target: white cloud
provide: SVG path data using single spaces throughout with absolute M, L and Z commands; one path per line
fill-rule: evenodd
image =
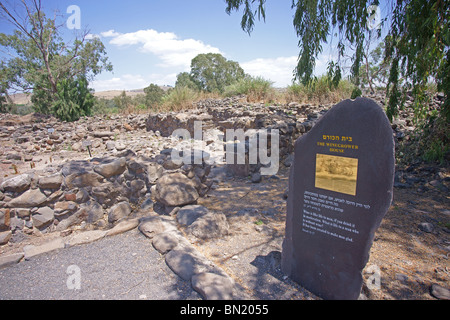
M 112 38 L 109 43 L 113 45 L 120 46 L 138 45 L 141 52 L 150 53 L 158 57 L 163 62 L 157 66 L 168 67 L 181 67 L 185 70 L 189 70 L 191 60 L 197 55 L 203 53 L 221 53 L 219 49 L 206 44 L 199 40 L 191 39 L 179 39 L 177 35 L 171 32 L 161 32 L 151 29 L 139 30 L 135 32 L 121 34 L 112 30 L 100 33 L 104 37 L 108 37 Z
M 112 30 L 109 30 L 105 32 L 101 32 L 100 35 L 103 37 L 113 37 L 118 36 L 121 34 L 119 33 L 118 33 L 111 29 Z
M 293 77 L 293 71 L 297 64 L 297 56 L 292 56 L 288 57 L 266 58 L 260 58 L 249 61 L 241 64 L 241 66 L 245 72 L 253 76 L 261 76 L 266 79 L 273 81 L 275 87 L 284 87 L 291 84 Z
M 118 77 L 114 77 L 110 79 L 102 80 L 95 80 L 91 82 L 90 87 L 94 89 L 97 92 L 112 90 L 128 90 L 141 89 L 147 87 L 151 83 L 162 85 L 174 85 L 176 80 L 176 73 L 166 74 L 158 74 L 154 73 L 144 76 L 137 74 L 125 74 Z
M 298 56 L 291 56 L 289 57 L 265 58 L 259 58 L 240 64 L 245 72 L 253 76 L 261 76 L 266 79 L 273 81 L 275 87 L 286 87 L 292 83 L 294 70 L 297 65 Z M 320 54 L 316 60 L 316 64 L 314 72 L 315 76 L 319 76 L 326 73 L 329 60 L 335 58 L 333 55 Z

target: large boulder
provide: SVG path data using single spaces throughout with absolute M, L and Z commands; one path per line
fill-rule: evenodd
M 188 232 L 189 232 L 198 238 L 204 240 L 208 239 L 217 238 L 228 234 L 229 226 L 225 215 L 221 213 L 208 213 L 196 219 L 188 228 Z
M 179 224 L 187 226 L 191 225 L 196 219 L 200 217 L 209 213 L 208 209 L 206 207 L 199 205 L 187 205 L 179 210 L 177 214 L 177 220 Z
M 108 222 L 111 223 L 115 223 L 121 219 L 128 216 L 131 212 L 132 210 L 128 201 L 125 201 L 118 203 L 111 208 L 108 215 Z
M 126 167 L 126 158 L 119 158 L 119 159 L 112 161 L 111 162 L 94 166 L 94 171 L 99 174 L 100 174 L 106 178 L 110 178 L 112 176 L 118 175 L 123 173 L 125 171 Z
M 61 173 L 58 173 L 47 176 L 44 176 L 39 178 L 39 187 L 43 189 L 59 189 L 63 181 Z
M 94 172 L 87 172 L 83 173 L 75 173 L 68 175 L 65 179 L 65 183 L 68 189 L 87 187 L 88 186 L 94 187 L 98 186 L 102 184 L 104 180 L 104 177 Z
M 195 182 L 185 176 L 181 173 L 170 173 L 172 174 L 167 174 L 158 179 L 155 190 L 155 197 L 157 201 L 167 206 L 181 206 L 193 203 L 200 197 L 195 187 Z
M 11 200 L 7 205 L 11 208 L 27 208 L 38 207 L 44 203 L 47 199 L 47 197 L 38 189 L 30 189 L 18 197 Z
M 35 214 L 33 214 L 32 218 L 33 224 L 36 228 L 41 229 L 42 229 L 50 225 L 54 220 L 54 210 L 49 207 L 41 207 L 43 208 L 39 208 Z
M 31 178 L 30 175 L 26 174 L 23 174 L 16 176 L 6 180 L 1 184 L 1 189 L 7 191 L 17 192 L 21 192 L 27 190 L 30 186 L 31 182 Z

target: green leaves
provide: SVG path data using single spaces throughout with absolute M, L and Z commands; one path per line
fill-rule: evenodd
M 64 120 L 74 119 L 89 113 L 89 96 L 87 91 L 87 81 L 91 80 L 102 71 L 112 71 L 112 66 L 108 61 L 103 43 L 97 38 L 87 39 L 88 31 L 76 36 L 72 44 L 67 44 L 62 41 L 59 28 L 63 25 L 57 23 L 56 18 L 47 18 L 41 7 L 41 2 L 36 0 L 21 1 L 22 11 L 16 9 L 16 5 L 10 9 L 8 4 L 0 2 L 0 12 L 15 28 L 13 34 L 0 34 L 0 45 L 6 54 L 2 58 L 0 85 L 2 91 L 13 90 L 33 93 L 32 100 L 35 111 L 45 113 L 52 113 Z M 68 91 L 77 91 L 83 97 L 77 100 L 74 94 L 69 94 Z M 26 13 L 25 17 L 20 16 L 20 12 Z M 64 98 L 60 97 L 64 92 Z
M 221 54 L 208 53 L 206 54 L 198 54 L 191 62 L 191 67 L 190 78 L 197 86 L 199 90 L 203 90 L 209 92 L 217 92 L 222 93 L 227 85 L 229 85 L 245 76 L 244 72 L 237 62 L 227 60 Z
M 253 29 L 255 21 L 255 16 L 257 15 L 259 20 L 265 20 L 265 0 L 258 0 L 259 3 L 256 10 L 253 9 L 253 4 L 257 0 L 226 0 L 227 4 L 226 13 L 231 15 L 231 11 L 238 11 L 241 6 L 245 7 L 244 8 L 241 23 L 241 28 L 250 35 Z
M 84 116 L 90 116 L 92 108 L 94 104 L 94 97 L 89 90 L 87 81 L 84 77 L 80 77 L 74 80 L 70 79 L 65 79 L 59 82 L 57 86 L 57 100 L 51 104 L 52 113 L 61 120 L 66 121 L 75 121 Z

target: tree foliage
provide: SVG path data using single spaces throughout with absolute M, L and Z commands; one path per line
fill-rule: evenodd
M 144 88 L 145 98 L 145 105 L 148 107 L 154 106 L 160 104 L 164 95 L 165 95 L 165 91 L 157 85 L 155 84 L 150 84 L 148 87 Z
M 44 12 L 40 0 L 21 0 L 21 7 L 17 5 L 8 5 L 5 1 L 0 1 L 0 16 L 16 28 L 12 34 L 0 33 L 0 45 L 5 53 L 2 57 L 2 70 L 8 76 L 1 80 L 0 86 L 2 91 L 13 90 L 23 92 L 31 92 L 35 110 L 44 113 L 50 113 L 54 111 L 52 107 L 53 103 L 60 99 L 60 91 L 57 86 L 62 83 L 62 87 L 67 86 L 65 80 L 70 79 L 76 84 L 82 78 L 88 81 L 104 70 L 111 71 L 113 67 L 108 61 L 103 43 L 97 37 L 88 37 L 88 31 L 76 35 L 74 41 L 70 44 L 63 41 L 61 32 L 62 24 L 58 26 L 57 15 L 52 18 L 47 17 Z M 62 118 L 67 118 L 59 112 Z
M 450 139 L 449 129 L 450 115 L 450 0 L 401 0 L 382 3 L 386 10 L 385 17 L 380 17 L 380 27 L 375 27 L 371 24 L 375 9 L 380 5 L 379 0 L 293 0 L 291 7 L 295 12 L 293 18 L 293 25 L 299 39 L 298 44 L 300 50 L 297 65 L 294 71 L 294 78 L 305 85 L 311 85 L 315 78 L 313 74 L 316 60 L 323 51 L 323 45 L 331 39 L 336 48 L 334 60 L 329 61 L 328 74 L 330 86 L 339 83 L 344 65 L 350 55 L 350 76 L 353 83 L 359 87 L 366 84 L 372 89 L 375 81 L 386 82 L 386 93 L 388 100 L 386 113 L 391 121 L 399 115 L 399 110 L 403 108 L 407 95 L 411 94 L 414 101 L 413 108 L 416 121 L 422 129 L 422 140 L 430 145 L 424 148 L 435 149 L 433 153 L 442 155 L 447 150 Z M 227 0 L 226 13 L 243 9 L 241 28 L 250 34 L 253 29 L 256 18 L 265 20 L 265 0 Z M 426 91 L 429 81 L 436 83 L 439 91 L 444 93 L 444 101 L 438 113 L 429 111 L 431 98 Z M 381 58 L 381 46 L 371 53 L 369 49 L 372 41 L 385 43 L 384 54 Z M 383 40 L 381 29 L 387 27 L 387 36 Z M 354 96 L 360 93 L 355 91 Z
M 225 87 L 243 78 L 245 75 L 244 71 L 237 62 L 228 60 L 220 54 L 209 53 L 205 54 L 198 54 L 191 62 L 191 67 L 190 78 L 196 85 L 198 89 L 210 92 L 218 92 L 222 93 L 224 91 Z
M 416 109 L 420 115 L 421 98 L 428 79 L 435 79 L 438 83 L 439 89 L 445 92 L 447 102 L 448 98 L 448 66 L 450 4 L 448 0 L 401 0 L 388 3 L 388 15 L 392 20 L 386 40 L 386 57 L 392 61 L 388 79 L 389 104 L 387 114 L 391 119 L 396 116 L 401 105 L 401 96 L 411 89 L 418 102 Z M 350 73 L 354 83 L 360 85 L 360 72 L 365 60 L 369 58 L 365 46 L 370 37 L 381 40 L 381 28 L 373 28 L 370 23 L 375 6 L 379 6 L 379 0 L 292 0 L 292 7 L 295 11 L 293 21 L 293 25 L 299 39 L 298 45 L 300 50 L 298 62 L 293 75 L 304 84 L 312 83 L 316 59 L 323 50 L 323 45 L 331 38 L 336 38 L 337 61 L 330 61 L 329 72 L 336 82 L 341 74 L 343 57 L 351 55 Z M 256 17 L 265 19 L 265 0 L 227 0 L 226 13 L 243 8 L 242 29 L 250 34 L 254 26 Z M 384 17 L 380 22 L 383 27 L 388 21 Z M 371 65 L 366 60 L 366 67 Z M 448 113 L 444 107 L 443 113 Z
M 94 97 L 89 89 L 87 80 L 83 77 L 79 77 L 78 79 L 74 80 L 67 78 L 58 82 L 57 87 L 57 99 L 51 104 L 51 113 L 53 114 L 61 120 L 66 121 L 73 121 L 78 119 L 83 116 L 90 116 L 92 108 L 94 104 Z

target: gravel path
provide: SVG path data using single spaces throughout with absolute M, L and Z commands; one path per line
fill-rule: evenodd
M 91 243 L 58 250 L 36 256 L 28 260 L 0 270 L 0 299 L 133 299 L 183 300 L 188 299 L 201 299 L 198 293 L 193 290 L 189 281 L 184 281 L 171 271 L 167 266 L 163 257 L 154 249 L 149 240 L 136 229 L 119 235 L 101 239 Z M 80 272 L 80 289 L 68 289 L 67 281 L 72 288 L 77 285 L 76 281 L 72 281 L 76 276 L 77 266 Z

